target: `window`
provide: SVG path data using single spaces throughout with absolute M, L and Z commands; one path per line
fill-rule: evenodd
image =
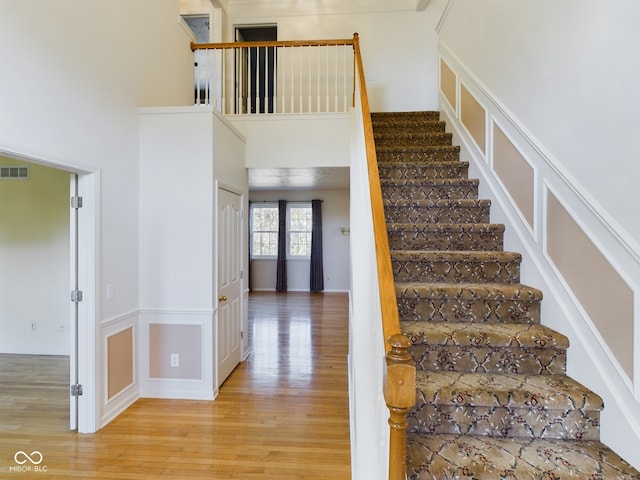
M 288 257 L 310 257 L 311 253 L 312 210 L 309 205 L 295 204 L 288 207 Z
M 271 204 L 264 204 L 259 206 L 252 205 L 251 210 L 251 249 L 252 257 L 277 257 L 278 235 L 278 206 Z
M 251 206 L 251 254 L 253 258 L 276 258 L 278 247 L 278 208 L 276 204 L 265 203 Z M 292 203 L 287 205 L 287 258 L 310 258 L 311 248 L 312 211 L 309 203 Z

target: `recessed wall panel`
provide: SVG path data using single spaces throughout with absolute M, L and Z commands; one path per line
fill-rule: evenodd
M 440 63 L 440 89 L 446 99 L 455 112 L 457 108 L 456 81 L 456 75 L 446 63 L 441 58 Z
M 133 345 L 133 328 L 130 327 L 107 338 L 107 397 L 110 399 L 117 394 L 132 384 L 134 380 Z
M 547 198 L 547 252 L 550 257 L 589 316 L 591 320 L 615 357 L 629 377 L 633 379 L 633 291 L 621 277 L 552 193 L 548 191 Z
M 462 83 L 460 91 L 460 107 L 461 111 L 460 116 L 462 123 L 473 138 L 484 155 L 486 151 L 486 111 L 482 106 Z
M 195 325 L 160 324 L 149 324 L 149 377 L 164 379 L 202 379 L 202 326 Z
M 494 122 L 493 127 L 493 166 L 494 170 L 508 191 L 509 194 L 531 228 L 533 229 L 534 225 L 534 170 L 520 152 L 508 138 L 500 128 Z

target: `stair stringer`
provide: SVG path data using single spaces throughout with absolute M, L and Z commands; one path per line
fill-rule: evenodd
M 491 200 L 491 222 L 505 224 L 504 250 L 522 252 L 521 282 L 535 286 L 544 292 L 544 299 L 541 305 L 541 323 L 566 335 L 571 340 L 567 360 L 567 374 L 600 395 L 604 399 L 605 408 L 601 413 L 601 441 L 609 446 L 635 467 L 640 469 L 640 459 L 637 448 L 640 443 L 640 402 L 635 399 L 632 381 L 626 374 L 580 304 L 572 293 L 565 280 L 556 272 L 543 250 L 542 241 L 536 243 L 536 235 L 543 236 L 529 227 L 515 204 L 480 152 L 475 142 L 444 99 L 440 97 L 441 120 L 445 120 L 447 131 L 453 133 L 453 145 L 460 145 L 460 159 L 469 161 L 469 177 L 480 179 L 479 196 Z M 536 212 L 536 218 L 542 218 L 540 212 Z

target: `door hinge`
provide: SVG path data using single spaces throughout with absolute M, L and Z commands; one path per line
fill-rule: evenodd
M 71 199 L 71 208 L 79 209 L 80 208 L 83 206 L 83 197 L 79 196 L 72 196 Z
M 82 301 L 83 299 L 83 292 L 80 290 L 73 290 L 75 291 L 71 291 L 71 296 L 70 294 L 71 302 L 76 303 L 78 303 Z
M 244 337 L 244 333 L 242 330 L 240 333 L 240 338 L 243 339 Z
M 241 270 L 240 273 L 240 279 L 243 279 L 243 270 Z
M 71 396 L 79 396 L 83 395 L 83 386 L 80 384 L 74 384 L 76 385 L 71 385 Z

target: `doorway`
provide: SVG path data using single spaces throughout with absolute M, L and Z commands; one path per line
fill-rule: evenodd
M 65 421 L 70 429 L 89 434 L 97 429 L 95 395 L 97 352 L 95 339 L 96 207 L 95 203 L 96 173 L 76 172 L 69 166 L 42 158 L 35 158 L 0 149 L 2 163 L 23 165 L 30 173 L 27 183 L 10 187 L 8 183 L 0 183 L 0 188 L 10 198 L 0 199 L 0 210 L 4 209 L 0 222 L 0 245 L 5 256 L 0 259 L 3 287 L 2 294 L 9 297 L 0 299 L 0 350 L 4 353 L 30 356 L 36 361 L 62 364 L 65 375 L 54 375 L 60 385 L 56 387 L 38 382 L 43 388 L 43 400 L 56 391 L 63 394 L 69 406 Z M 71 206 L 70 197 L 76 193 L 84 198 L 84 210 Z M 85 299 L 81 302 L 71 302 L 72 290 L 81 290 Z M 83 396 L 72 395 L 71 385 L 83 384 Z M 82 322 L 76 329 L 76 314 Z M 7 212 L 12 214 L 13 220 L 9 223 Z M 7 252 L 12 261 L 7 262 Z M 13 365 L 25 365 L 23 361 Z
M 236 113 L 274 113 L 275 87 L 277 83 L 276 76 L 276 47 L 249 47 L 237 50 L 236 65 Z M 235 42 L 250 42 L 277 41 L 277 25 L 251 25 L 249 26 L 235 26 Z

